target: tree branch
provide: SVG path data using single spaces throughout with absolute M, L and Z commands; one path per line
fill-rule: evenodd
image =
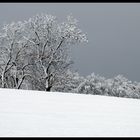
M 32 77 L 32 76 L 28 74 L 24 74 L 22 77 L 22 78 L 17 88 L 17 89 L 21 89 L 20 88 L 26 76 L 28 76 Z

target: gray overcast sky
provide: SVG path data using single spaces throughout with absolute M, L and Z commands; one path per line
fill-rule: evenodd
M 72 57 L 75 61 L 74 68 L 77 69 L 80 74 L 85 76 L 93 72 L 102 76 L 109 78 L 113 77 L 119 74 L 123 74 L 127 79 L 134 81 L 140 81 L 140 4 L 138 3 L 93 3 L 10 3 L 0 3 L 0 26 L 4 23 L 9 23 L 13 21 L 17 21 L 27 19 L 30 17 L 42 12 L 56 16 L 62 21 L 71 13 L 74 17 L 78 19 L 79 23 L 79 27 L 86 33 L 89 41 L 88 44 L 84 43 L 84 44 L 79 45 L 72 50 Z

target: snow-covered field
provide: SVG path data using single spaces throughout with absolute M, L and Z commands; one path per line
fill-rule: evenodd
M 70 137 L 95 136 L 104 137 L 115 136 L 113 137 L 119 136 L 123 137 L 124 136 L 140 136 L 140 99 L 130 99 L 114 97 L 105 96 L 89 95 L 80 94 L 62 93 L 49 93 L 38 91 L 17 90 L 11 89 L 0 89 L 0 136 L 35 136 L 39 136 L 66 137 L 66 136 Z

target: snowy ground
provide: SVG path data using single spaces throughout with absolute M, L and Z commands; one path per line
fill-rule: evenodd
M 0 89 L 0 136 L 35 136 L 39 136 L 66 137 L 76 137 L 76 136 L 80 137 L 85 136 L 85 137 L 96 136 L 102 137 L 109 136 L 114 137 L 119 136 L 123 137 L 124 136 L 140 136 L 140 100 L 136 99 L 130 99 L 114 97 L 103 96 L 89 95 L 80 94 L 62 93 L 49 93 L 37 91 L 31 91 L 8 89 Z

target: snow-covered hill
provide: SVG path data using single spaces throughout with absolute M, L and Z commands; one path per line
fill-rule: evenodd
M 11 89 L 0 89 L 0 136 L 46 136 L 58 137 L 69 136 L 77 137 L 87 136 L 97 136 L 101 137 L 108 136 L 140 136 L 140 99 L 131 99 L 114 97 L 104 96 L 78 94 L 64 93 L 50 93 L 38 91 L 17 90 Z

